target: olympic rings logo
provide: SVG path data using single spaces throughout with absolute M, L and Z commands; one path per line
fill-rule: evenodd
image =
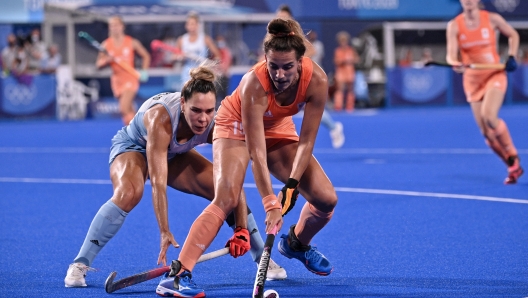
M 404 79 L 404 84 L 406 88 L 407 89 L 412 93 L 425 93 L 429 91 L 433 84 L 433 78 L 428 74 L 405 74 Z
M 33 85 L 29 86 L 21 84 L 6 84 L 4 91 L 4 97 L 15 106 L 24 105 L 29 105 L 33 100 L 36 96 L 37 92 L 36 87 Z
M 493 0 L 493 4 L 499 12 L 511 12 L 515 11 L 515 10 L 520 3 L 520 0 Z

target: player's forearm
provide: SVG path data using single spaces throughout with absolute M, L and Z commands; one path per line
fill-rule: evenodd
M 155 215 L 157 220 L 160 232 L 165 232 L 169 231 L 168 214 L 168 205 L 166 193 L 166 187 L 162 187 L 162 186 L 158 184 L 154 185 L 153 183 L 152 188 L 152 198 Z
M 142 68 L 143 70 L 147 70 L 150 67 L 151 59 L 150 55 L 146 55 L 148 56 L 144 56 L 142 60 Z
M 519 35 L 515 30 L 513 35 L 508 38 L 508 44 L 509 46 L 508 55 L 516 57 L 519 49 L 519 41 L 520 43 L 519 36 Z
M 289 178 L 293 178 L 299 181 L 304 173 L 310 161 L 312 155 L 313 149 L 313 142 L 310 146 L 310 143 L 306 144 L 300 143 L 299 144 L 296 155 L 293 162 L 292 171 Z
M 239 199 L 238 204 L 234 211 L 235 219 L 235 225 L 241 227 L 245 229 L 247 229 L 247 204 L 245 194 L 243 190 L 242 189 Z
M 256 183 L 259 194 L 263 197 L 274 193 L 272 188 L 270 175 L 269 171 L 267 167 L 267 163 L 264 156 L 264 158 L 258 158 L 252 159 L 252 170 L 254 174 L 255 183 Z

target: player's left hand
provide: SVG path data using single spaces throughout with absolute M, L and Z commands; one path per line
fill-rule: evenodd
M 158 258 L 157 264 L 159 265 L 161 264 L 166 265 L 166 255 L 169 245 L 173 244 L 172 245 L 176 248 L 179 248 L 180 246 L 170 231 L 166 232 L 162 232 L 160 236 L 160 252 Z
M 138 71 L 140 76 L 139 79 L 140 82 L 147 82 L 149 78 L 148 72 L 145 70 L 140 70 Z
M 514 56 L 510 55 L 508 58 L 508 59 L 505 64 L 505 71 L 510 72 L 511 72 L 517 69 L 517 63 Z
M 289 178 L 287 182 L 278 195 L 278 199 L 281 203 L 282 207 L 282 216 L 286 215 L 290 210 L 292 210 L 296 202 L 299 192 L 297 189 L 297 187 L 299 183 L 296 179 L 293 178 Z
M 265 221 L 266 227 L 266 234 L 270 234 L 273 229 L 273 228 L 277 227 L 276 232 L 277 234 L 281 228 L 283 224 L 283 219 L 281 213 L 281 209 L 272 209 L 265 213 L 267 214 L 266 215 Z
M 236 258 L 245 254 L 251 248 L 250 243 L 250 237 L 249 232 L 246 228 L 238 227 L 234 230 L 234 234 L 226 243 L 225 247 L 229 247 L 229 251 L 232 257 Z

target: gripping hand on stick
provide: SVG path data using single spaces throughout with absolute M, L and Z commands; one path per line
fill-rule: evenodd
M 290 210 L 292 210 L 296 202 L 297 198 L 299 194 L 297 187 L 299 183 L 296 179 L 292 178 L 289 178 L 287 182 L 283 188 L 281 190 L 278 196 L 278 198 L 281 202 L 282 208 L 282 214 L 283 216 L 287 214 Z
M 232 257 L 236 258 L 245 254 L 251 248 L 250 243 L 250 239 L 249 232 L 246 228 L 237 227 L 234 232 L 234 234 L 227 242 L 225 247 L 229 247 L 229 251 Z

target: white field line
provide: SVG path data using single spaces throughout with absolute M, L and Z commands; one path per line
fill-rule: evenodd
M 317 148 L 313 150 L 315 154 L 448 154 L 458 155 L 490 154 L 494 153 L 490 149 L 486 148 L 403 148 L 353 148 L 329 149 Z M 103 153 L 107 154 L 111 151 L 109 147 L 0 147 L 0 153 L 86 153 L 90 154 L 97 153 Z M 211 150 L 211 146 L 200 146 L 195 149 L 200 151 Z M 519 154 L 528 154 L 528 149 L 518 149 Z
M 488 201 L 509 203 L 528 204 L 528 200 L 517 199 L 513 198 L 507 198 L 483 196 L 458 194 L 440 193 L 409 191 L 378 189 L 357 188 L 339 187 L 335 187 L 336 192 L 362 193 L 377 194 L 406 196 L 427 197 L 440 198 L 473 200 Z M 66 184 L 80 184 L 103 185 L 110 185 L 112 181 L 101 179 L 72 179 L 50 178 L 28 178 L 6 177 L 0 177 L 0 183 L 43 183 Z M 250 183 L 245 183 L 243 187 L 250 188 L 256 188 L 256 184 Z M 281 189 L 283 185 L 273 185 L 273 188 L 277 189 Z M 146 184 L 150 184 L 148 180 Z

